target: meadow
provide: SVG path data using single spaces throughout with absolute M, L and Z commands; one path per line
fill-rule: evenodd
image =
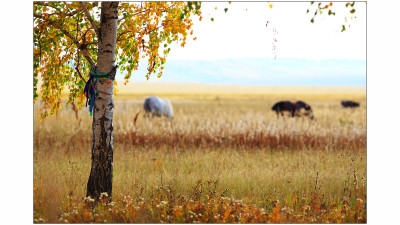
M 87 206 L 86 185 L 90 171 L 91 155 L 92 122 L 86 107 L 79 112 L 70 105 L 64 105 L 59 114 L 41 123 L 38 115 L 40 102 L 34 105 L 34 171 L 33 178 L 34 200 L 33 222 L 68 223 L 104 222 L 117 223 L 175 223 L 179 222 L 248 223 L 366 223 L 366 125 L 366 101 L 365 88 L 345 87 L 277 87 L 258 86 L 254 87 L 184 84 L 139 84 L 119 88 L 119 96 L 115 98 L 114 119 L 114 169 L 112 202 L 92 208 Z M 144 97 L 152 94 L 169 98 L 174 106 L 174 119 L 144 117 L 141 111 L 135 125 L 133 118 L 142 109 Z M 278 118 L 271 108 L 274 103 L 281 100 L 303 100 L 312 106 L 315 120 L 311 121 L 307 118 Z M 339 103 L 343 98 L 361 102 L 361 108 L 343 109 Z

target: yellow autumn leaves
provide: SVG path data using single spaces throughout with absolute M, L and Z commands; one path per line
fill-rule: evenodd
M 162 75 L 163 64 L 165 63 L 165 59 L 171 49 L 167 47 L 173 42 L 179 42 L 182 47 L 185 46 L 188 33 L 192 26 L 192 21 L 191 16 L 196 15 L 201 16 L 201 12 L 194 7 L 189 7 L 189 3 L 181 2 L 148 2 L 144 4 L 129 4 L 127 3 L 121 4 L 121 12 L 126 11 L 129 7 L 130 12 L 135 12 L 132 17 L 126 16 L 120 26 L 118 32 L 127 34 L 117 42 L 118 48 L 124 49 L 120 57 L 126 59 L 122 61 L 134 62 L 122 65 L 121 70 L 126 71 L 125 78 L 127 81 L 131 75 L 132 71 L 137 70 L 138 64 L 140 58 L 148 58 L 148 72 L 145 77 L 149 78 L 150 74 L 158 72 L 158 78 Z M 133 38 L 129 31 L 136 32 L 137 36 Z M 164 51 L 161 50 L 163 45 Z M 194 34 L 191 31 L 190 35 Z
M 40 93 L 43 104 L 41 118 L 45 119 L 48 115 L 55 115 L 60 110 L 61 97 L 66 85 L 69 91 L 69 102 L 77 101 L 79 109 L 85 100 L 83 93 L 84 83 L 74 70 L 77 65 L 83 76 L 89 73 L 90 65 L 80 53 L 80 62 L 78 66 L 78 47 L 76 43 L 85 44 L 89 57 L 95 62 L 97 58 L 97 46 L 98 38 L 86 16 L 83 12 L 82 6 L 77 2 L 34 2 L 34 13 L 43 17 L 34 17 L 34 78 L 41 81 L 41 86 L 34 81 L 34 103 L 39 96 L 36 92 Z M 193 16 L 199 16 L 201 21 L 201 2 L 120 2 L 118 9 L 118 25 L 116 45 L 116 62 L 119 66 L 118 70 L 126 72 L 124 83 L 127 83 L 133 71 L 138 69 L 140 58 L 147 58 L 148 64 L 146 77 L 158 72 L 158 77 L 162 76 L 163 65 L 170 50 L 169 45 L 173 42 L 178 42 L 181 46 L 185 46 L 188 35 L 193 35 L 192 20 Z M 99 16 L 102 4 L 86 2 L 85 5 L 97 25 L 101 26 Z M 49 19 L 61 25 L 62 29 L 49 22 Z M 114 93 L 118 91 L 115 87 Z

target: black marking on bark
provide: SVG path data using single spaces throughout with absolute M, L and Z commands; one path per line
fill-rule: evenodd
M 102 22 L 101 25 L 98 30 L 99 35 L 98 36 L 98 43 L 101 43 L 102 41 L 102 35 L 103 37 L 102 30 Z
M 110 76 L 110 79 L 114 80 L 115 78 L 116 72 L 118 65 L 116 65 L 112 68 Z M 114 60 L 113 62 L 115 62 Z
M 100 131 L 101 142 L 101 146 L 104 152 L 105 148 L 106 150 L 107 144 L 107 135 L 105 127 L 105 120 L 106 118 L 104 114 L 99 120 L 100 120 L 100 129 L 101 133 Z M 101 159 L 100 161 L 102 162 Z

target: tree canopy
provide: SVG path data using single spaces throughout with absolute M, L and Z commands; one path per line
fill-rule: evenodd
M 98 52 L 98 45 L 101 6 L 100 2 L 34 2 L 34 103 L 39 97 L 39 93 L 43 104 L 40 115 L 42 119 L 55 114 L 61 109 L 61 99 L 64 89 L 69 89 L 69 96 L 68 103 L 76 101 L 80 109 L 84 101 L 83 89 L 85 84 L 84 79 L 89 79 L 79 75 L 75 69 L 76 66 L 83 74 L 88 74 L 90 69 L 95 66 Z M 159 78 L 162 74 L 171 43 L 176 41 L 184 48 L 188 36 L 193 34 L 192 25 L 194 16 L 201 20 L 201 2 L 121 2 L 118 7 L 118 24 L 116 46 L 116 63 L 124 73 L 124 82 L 128 82 L 133 71 L 138 69 L 139 61 L 146 59 L 148 64 L 146 78 L 155 73 Z

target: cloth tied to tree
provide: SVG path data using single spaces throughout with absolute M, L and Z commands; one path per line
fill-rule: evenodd
M 114 94 L 113 93 L 109 93 L 98 90 L 96 88 L 93 82 L 94 79 L 98 79 L 102 83 L 107 81 L 110 80 L 110 76 L 111 72 L 107 73 L 101 72 L 96 70 L 92 68 L 90 71 L 89 76 L 90 74 L 88 81 L 87 81 L 84 89 L 84 93 L 86 98 L 86 108 L 89 102 L 89 108 L 90 116 L 92 116 L 93 109 L 94 105 L 95 97 L 99 95 L 99 93 L 110 95 Z

